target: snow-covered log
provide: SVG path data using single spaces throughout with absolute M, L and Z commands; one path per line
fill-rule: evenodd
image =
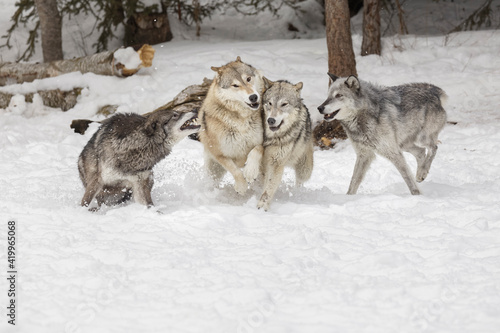
M 85 57 L 72 59 L 55 61 L 47 63 L 0 63 L 0 85 L 28 82 L 38 79 L 53 77 L 66 73 L 79 71 L 82 73 L 92 72 L 96 74 L 123 77 L 132 75 L 139 71 L 140 67 L 151 67 L 155 51 L 150 45 L 144 44 L 137 52 L 132 48 L 123 48 L 113 51 L 108 51 Z
M 25 102 L 33 103 L 34 97 L 35 94 L 38 94 L 41 98 L 43 105 L 54 108 L 60 108 L 64 111 L 71 109 L 75 105 L 77 101 L 77 97 L 80 95 L 82 88 L 75 88 L 68 91 L 62 91 L 58 89 L 52 90 L 45 90 L 34 93 L 29 93 L 24 95 Z M 0 109 L 6 109 L 10 104 L 12 99 L 15 95 L 8 93 L 0 92 Z

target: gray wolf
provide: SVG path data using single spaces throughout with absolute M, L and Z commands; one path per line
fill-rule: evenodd
M 85 188 L 85 192 L 81 202 L 81 206 L 89 206 L 95 197 L 97 202 L 97 209 L 104 203 L 108 205 L 114 205 L 124 202 L 133 197 L 135 201 L 150 207 L 154 205 L 151 196 L 151 190 L 153 186 L 153 167 L 170 153 L 173 145 L 186 136 L 198 131 L 200 127 L 196 122 L 196 112 L 182 113 L 164 109 L 150 114 L 146 117 L 136 114 L 117 114 L 103 121 L 101 126 L 88 142 L 79 156 L 78 167 L 80 178 Z
M 359 80 L 354 76 L 339 78 L 332 74 L 328 74 L 331 80 L 327 100 L 318 107 L 319 112 L 324 115 L 325 120 L 338 119 L 342 125 L 351 141 L 356 152 L 357 156 L 353 174 L 347 194 L 355 194 L 374 158 L 376 153 L 386 158 L 393 163 L 402 176 L 412 195 L 421 194 L 415 181 L 422 182 L 427 176 L 437 151 L 438 135 L 445 125 L 447 116 L 443 104 L 447 96 L 442 89 L 434 85 L 426 83 L 413 83 L 390 87 L 383 87 Z M 416 177 L 413 177 L 402 153 L 403 151 L 408 152 L 415 156 L 417 163 Z
M 264 153 L 263 157 L 264 177 L 264 190 L 257 207 L 268 211 L 275 193 L 281 181 L 285 166 L 290 166 L 294 168 L 296 177 L 296 182 L 299 186 L 310 178 L 313 167 L 313 142 L 310 115 L 300 96 L 300 92 L 303 86 L 302 81 L 294 85 L 286 81 L 279 81 L 273 82 L 264 77 L 266 89 L 263 95 L 264 121 Z
M 248 188 L 248 183 L 252 182 L 260 175 L 263 150 L 263 134 L 261 100 L 261 95 L 264 87 L 261 73 L 252 66 L 241 61 L 239 56 L 236 60 L 221 67 L 210 67 L 216 74 L 199 111 L 199 117 L 201 124 L 201 129 L 199 133 L 199 139 L 204 146 L 205 158 L 205 166 L 210 176 L 215 182 L 219 182 L 228 170 L 234 178 L 235 182 L 234 187 L 237 193 L 244 194 Z

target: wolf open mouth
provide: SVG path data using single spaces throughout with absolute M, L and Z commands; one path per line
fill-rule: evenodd
M 198 124 L 198 119 L 197 115 L 195 115 L 184 123 L 180 128 L 180 130 L 198 129 L 199 128 L 202 126 Z
M 260 105 L 260 103 L 258 102 L 254 103 L 247 103 L 248 106 L 253 109 L 257 109 Z
M 325 114 L 324 117 L 325 120 L 333 120 L 333 118 L 337 115 L 340 110 L 340 109 L 337 110 L 329 114 Z
M 283 120 L 279 125 L 275 126 L 269 126 L 270 130 L 274 132 L 278 130 L 279 130 L 283 123 Z

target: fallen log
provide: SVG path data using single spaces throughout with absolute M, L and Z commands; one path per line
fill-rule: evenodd
M 72 90 L 66 91 L 62 91 L 58 89 L 52 90 L 46 90 L 40 91 L 33 93 L 24 94 L 25 101 L 29 103 L 33 103 L 34 95 L 37 94 L 41 97 L 44 105 L 49 107 L 56 108 L 61 108 L 64 112 L 72 108 L 76 105 L 77 99 L 81 92 L 82 88 L 75 88 Z M 6 109 L 9 105 L 14 94 L 0 92 L 0 109 Z
M 17 83 L 30 82 L 39 79 L 58 76 L 62 74 L 79 71 L 83 74 L 90 72 L 101 75 L 106 75 L 124 77 L 132 75 L 138 72 L 141 67 L 151 67 L 155 51 L 150 45 L 145 44 L 140 49 L 136 51 L 132 48 L 123 48 L 113 51 L 108 51 L 89 56 L 72 59 L 54 61 L 47 63 L 0 63 L 0 86 Z

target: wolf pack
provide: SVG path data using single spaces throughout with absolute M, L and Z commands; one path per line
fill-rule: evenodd
M 301 97 L 303 82 L 293 83 L 286 80 L 270 81 L 258 69 L 238 58 L 220 67 L 211 67 L 215 76 L 200 109 L 192 112 L 182 113 L 167 109 L 160 109 L 147 115 L 129 114 L 117 114 L 105 120 L 83 149 L 78 161 L 79 174 L 85 189 L 81 204 L 94 212 L 104 205 L 119 205 L 131 199 L 149 207 L 154 205 L 151 194 L 154 182 L 153 167 L 170 153 L 174 145 L 187 136 L 196 132 L 204 149 L 204 167 L 208 178 L 217 188 L 228 171 L 234 180 L 234 190 L 242 196 L 255 181 L 260 180 L 262 193 L 256 207 L 268 211 L 282 179 L 285 167 L 291 167 L 295 172 L 296 185 L 300 186 L 310 178 L 313 170 L 314 151 L 311 116 Z M 443 106 L 447 94 L 439 87 L 426 83 L 413 83 L 389 87 L 374 84 L 358 79 L 355 75 L 340 78 L 328 72 L 329 86 L 326 99 L 317 109 L 326 121 L 339 120 L 356 152 L 356 161 L 347 194 L 352 195 L 356 193 L 376 154 L 388 159 L 402 176 L 412 195 L 421 194 L 417 184 L 426 178 L 437 151 L 438 135 L 446 123 L 446 113 Z M 411 153 L 417 160 L 416 176 L 412 174 L 402 152 Z

